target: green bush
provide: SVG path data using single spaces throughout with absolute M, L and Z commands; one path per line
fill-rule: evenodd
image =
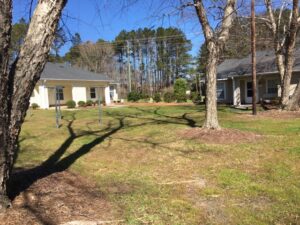
M 190 100 L 191 99 L 193 103 L 197 104 L 201 103 L 202 100 L 201 95 L 196 93 L 197 92 L 192 92 L 190 96 Z
M 39 105 L 36 103 L 32 103 L 31 106 L 34 111 L 35 109 L 39 108 Z
M 142 99 L 146 100 L 150 99 L 150 96 L 146 93 L 140 93 L 140 99 Z
M 156 102 L 161 102 L 161 97 L 160 93 L 155 93 L 154 96 L 153 100 Z
M 94 104 L 95 103 L 91 100 L 87 100 L 86 105 L 87 106 L 93 106 Z
M 85 107 L 86 105 L 85 101 L 79 101 L 78 104 L 79 107 Z
M 187 100 L 186 92 L 187 90 L 187 83 L 185 79 L 181 78 L 180 78 L 176 80 L 174 86 L 174 92 L 175 98 L 177 101 L 178 102 L 186 102 Z
M 175 97 L 173 93 L 169 92 L 167 92 L 165 93 L 163 99 L 164 97 L 164 102 L 170 103 L 171 102 L 175 101 Z
M 99 105 L 99 101 L 97 100 L 96 99 L 93 103 L 95 107 L 96 106 Z M 104 106 L 105 102 L 104 100 L 100 100 L 100 104 L 103 104 Z
M 76 102 L 72 100 L 70 100 L 66 102 L 67 108 L 75 108 L 76 106 Z
M 127 94 L 129 95 L 127 97 L 128 101 L 136 102 L 140 100 L 141 98 L 141 94 L 139 92 L 133 91 Z

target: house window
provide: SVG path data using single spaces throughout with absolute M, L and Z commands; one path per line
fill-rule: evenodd
M 110 98 L 113 99 L 114 97 L 114 95 L 115 91 L 114 86 L 110 86 Z
M 217 85 L 217 99 L 220 100 L 224 100 L 225 98 L 225 83 L 223 82 L 218 82 Z
M 96 97 L 96 88 L 90 88 L 90 97 L 91 99 L 95 99 Z
M 56 99 L 59 100 L 64 100 L 64 97 L 63 88 L 57 88 L 56 91 Z
M 252 97 L 253 95 L 252 82 L 247 82 L 247 97 Z
M 277 80 L 267 80 L 267 93 L 270 94 L 277 94 L 278 92 Z

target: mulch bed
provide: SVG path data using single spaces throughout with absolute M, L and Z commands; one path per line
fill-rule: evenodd
M 93 183 L 73 173 L 65 171 L 66 172 L 58 172 L 37 181 L 26 190 L 20 193 L 12 202 L 13 207 L 7 210 L 5 214 L 0 214 L 0 225 L 34 225 L 38 224 L 49 225 L 56 225 L 76 220 L 83 221 L 100 221 L 115 220 L 112 205 Z
M 198 141 L 200 142 L 212 144 L 231 144 L 249 142 L 254 142 L 262 138 L 262 135 L 256 134 L 252 132 L 242 131 L 234 129 L 228 129 L 224 128 L 219 130 L 212 130 L 200 128 L 189 128 L 180 133 L 180 136 L 186 139 L 200 140 Z

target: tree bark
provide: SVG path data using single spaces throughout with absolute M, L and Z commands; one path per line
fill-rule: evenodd
M 7 186 L 13 166 L 18 150 L 18 138 L 21 130 L 21 126 L 24 120 L 29 104 L 30 97 L 33 90 L 47 61 L 48 54 L 53 41 L 62 10 L 65 5 L 67 0 L 53 0 L 51 1 L 39 0 L 36 8 L 30 23 L 26 37 L 18 58 L 14 62 L 9 72 L 8 79 L 3 82 L 2 78 L 6 76 L 1 75 L 1 86 L 5 85 L 9 87 L 7 92 L 1 89 L 0 96 L 1 99 L 7 97 L 8 99 L 7 104 L 4 105 L 0 104 L 0 112 L 4 112 L 8 119 L 5 121 L 6 133 L 0 143 L 0 154 L 5 158 L 2 158 L 3 168 L 0 172 L 0 182 L 1 180 L 0 192 L 2 195 L 0 201 L 0 206 L 7 193 Z M 2 208 L 7 207 L 7 204 L 2 204 Z M 11 36 L 8 34 L 4 34 L 4 36 Z M 7 107 L 7 112 L 4 111 Z
M 6 181 L 9 175 L 6 163 L 6 155 L 8 131 L 9 106 L 8 105 L 9 98 L 8 97 L 8 81 L 9 79 L 8 74 L 9 52 L 11 27 L 12 15 L 12 0 L 0 0 L 0 94 L 0 155 L 0 210 L 7 208 L 10 204 L 6 194 Z
M 255 115 L 257 114 L 256 101 L 257 103 L 256 94 L 257 87 L 256 82 L 256 32 L 255 13 L 255 0 L 251 0 L 251 42 L 252 68 L 252 109 L 252 114 Z
M 206 71 L 206 104 L 205 119 L 203 127 L 209 129 L 220 129 L 219 123 L 218 120 L 217 107 L 217 103 L 216 86 L 217 72 L 216 67 L 217 69 L 218 54 L 219 54 L 215 43 L 213 42 L 208 42 L 207 48 L 209 53 L 207 62 Z
M 217 97 L 216 93 L 217 77 L 217 64 L 219 60 L 219 56 L 220 50 L 222 50 L 225 44 L 229 37 L 229 30 L 232 25 L 236 1 L 237 0 L 228 0 L 224 9 L 224 15 L 222 19 L 222 23 L 220 29 L 214 32 L 208 21 L 205 9 L 202 0 L 194 0 L 194 4 L 198 18 L 202 27 L 202 30 L 204 34 L 208 52 L 208 61 L 206 67 L 206 108 L 205 119 L 203 127 L 209 129 L 220 129 L 217 113 Z
M 297 85 L 297 86 L 295 90 L 286 107 L 286 110 L 291 111 L 295 111 L 299 110 L 300 100 L 300 81 Z
M 276 22 L 273 11 L 272 7 L 272 3 L 271 0 L 265 0 L 265 3 L 270 21 L 270 25 L 268 26 L 271 30 L 273 35 L 273 44 L 275 52 L 276 62 L 277 68 L 279 72 L 280 76 L 280 80 L 282 84 L 283 82 L 285 68 L 284 65 L 284 59 L 283 46 L 285 39 L 281 41 L 280 40 L 279 28 L 282 15 L 283 7 L 281 8 L 277 22 Z
M 299 17 L 298 6 L 299 0 L 293 0 L 293 4 L 292 17 L 290 24 L 289 32 L 287 34 L 286 41 L 286 45 L 285 66 L 285 70 L 283 82 L 282 88 L 283 87 L 282 91 L 281 104 L 283 109 L 288 109 L 290 93 L 290 86 L 292 75 L 295 58 L 294 54 L 295 50 L 296 39 L 298 27 L 298 15 Z
M 284 7 L 281 8 L 278 19 L 276 21 L 275 19 L 272 7 L 272 0 L 265 0 L 265 4 L 268 12 L 270 29 L 272 30 L 274 42 L 274 48 L 276 59 L 277 68 L 280 75 L 281 87 L 281 108 L 285 110 L 293 110 L 299 108 L 299 104 L 300 96 L 297 92 L 299 84 L 291 98 L 290 97 L 290 87 L 293 70 L 294 63 L 295 59 L 295 50 L 296 38 L 298 30 L 299 24 L 298 20 L 299 14 L 298 3 L 299 5 L 299 0 L 293 0 L 293 5 L 290 20 L 287 31 L 283 34 L 280 33 L 280 23 Z M 282 40 L 279 36 L 283 36 Z M 293 104 L 298 104 L 294 107 Z

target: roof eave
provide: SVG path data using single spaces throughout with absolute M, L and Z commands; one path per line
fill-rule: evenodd
M 50 81 L 54 80 L 52 81 L 74 81 L 89 82 L 113 82 L 113 80 L 91 80 L 75 79 L 63 79 L 47 78 L 40 78 L 40 80 Z

